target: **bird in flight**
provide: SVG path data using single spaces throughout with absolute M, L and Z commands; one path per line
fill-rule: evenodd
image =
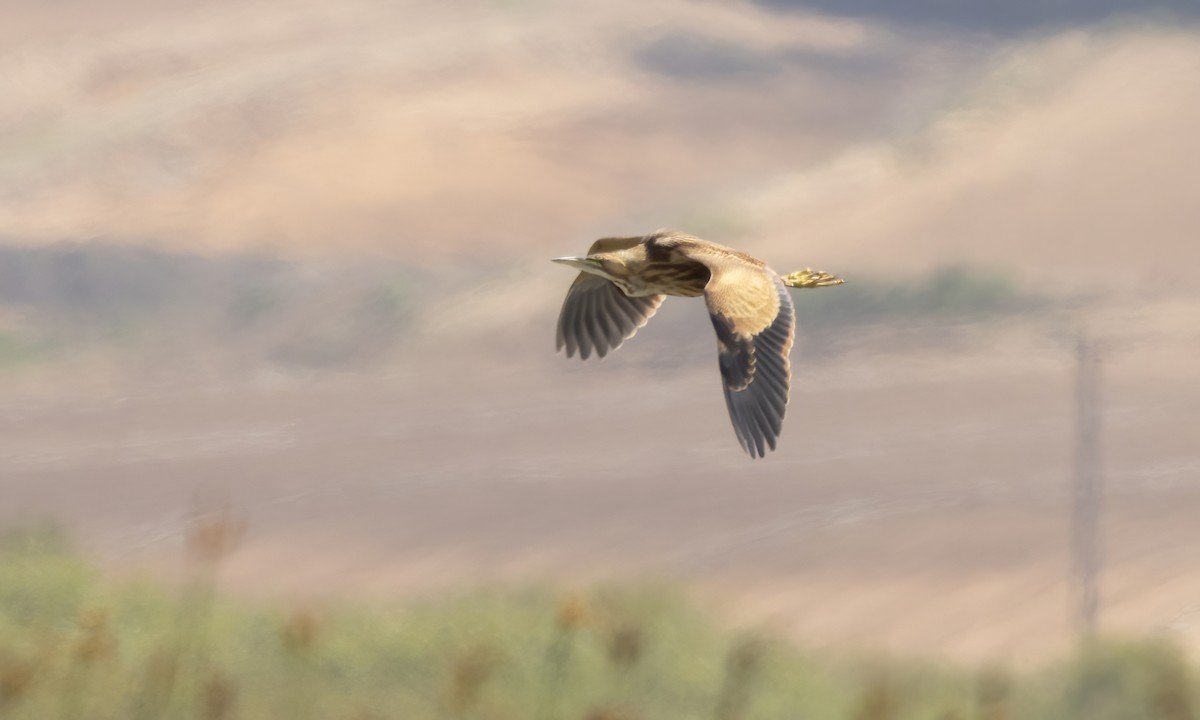
M 762 457 L 768 448 L 774 451 L 786 410 L 791 376 L 789 354 L 794 338 L 794 306 L 786 288 L 812 288 L 843 284 L 843 279 L 811 268 L 780 277 L 762 261 L 745 253 L 677 231 L 659 230 L 643 236 L 604 238 L 593 243 L 586 256 L 557 258 L 552 260 L 581 270 L 568 291 L 557 323 L 557 348 L 587 360 L 593 353 L 602 358 L 634 335 L 652 317 L 667 295 L 685 297 L 704 297 L 717 338 L 718 359 L 728 411 L 739 443 L 752 457 Z

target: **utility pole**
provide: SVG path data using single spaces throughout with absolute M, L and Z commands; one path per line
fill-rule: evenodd
M 1086 637 L 1095 633 L 1099 606 L 1099 581 L 1101 558 L 1099 520 L 1102 486 L 1100 448 L 1100 411 L 1099 384 L 1100 354 L 1094 342 L 1085 334 L 1080 334 L 1077 339 L 1075 472 L 1073 488 L 1073 580 L 1078 592 L 1077 622 L 1080 633 Z

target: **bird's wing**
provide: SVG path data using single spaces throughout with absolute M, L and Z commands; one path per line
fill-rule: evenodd
M 790 365 L 789 354 L 794 338 L 794 309 L 786 288 L 773 271 L 740 258 L 722 256 L 713 258 L 695 258 L 709 266 L 712 276 L 705 289 L 705 298 L 717 336 L 720 368 L 728 410 L 739 442 L 751 456 L 762 457 L 766 448 L 775 449 L 785 415 L 790 383 Z
M 565 348 L 569 358 L 578 352 L 582 359 L 588 359 L 593 351 L 601 358 L 635 335 L 638 329 L 645 325 L 664 300 L 662 295 L 630 297 L 610 281 L 593 274 L 581 272 L 569 289 L 560 312 L 557 330 L 557 349 Z M 641 236 L 629 238 L 606 238 L 598 240 L 589 248 L 588 255 L 633 247 L 641 241 Z

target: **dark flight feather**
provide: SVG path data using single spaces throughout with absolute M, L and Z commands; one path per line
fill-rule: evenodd
M 594 351 L 601 359 L 636 334 L 637 330 L 644 326 L 663 302 L 664 296 L 629 297 L 614 284 L 605 278 L 581 271 L 569 289 L 560 312 L 557 329 L 556 347 L 560 350 L 565 349 L 569 358 L 577 353 L 586 361 Z M 640 242 L 641 237 L 631 238 L 607 238 L 596 241 L 589 250 L 587 255 L 632 247 Z
M 776 274 L 768 268 L 737 258 L 722 257 L 709 262 L 714 275 L 704 293 L 718 341 L 718 360 L 728 412 L 740 444 L 751 456 L 762 457 L 768 449 L 775 450 L 786 412 L 790 383 L 790 351 L 794 337 L 794 307 L 786 288 Z

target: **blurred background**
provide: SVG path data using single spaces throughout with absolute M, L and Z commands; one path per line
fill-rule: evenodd
M 1098 360 L 1101 571 L 1098 622 L 1106 632 L 1163 633 L 1200 650 L 1200 375 L 1200 221 L 1195 164 L 1200 155 L 1200 10 L 1188 0 L 971 3 L 796 0 L 567 3 L 542 0 L 419 2 L 7 0 L 0 16 L 0 528 L 58 522 L 105 573 L 176 577 L 189 528 L 201 514 L 226 508 L 246 530 L 221 567 L 221 585 L 238 596 L 293 599 L 416 598 L 494 584 L 664 581 L 684 588 L 728 623 L 768 623 L 796 643 L 975 661 L 1042 659 L 1067 649 L 1079 626 L 1071 544 L 1076 455 L 1077 338 L 1086 337 Z M 645 232 L 675 227 L 762 257 L 781 273 L 812 266 L 847 278 L 845 287 L 795 291 L 799 322 L 790 410 L 778 452 L 753 462 L 738 448 L 719 388 L 712 331 L 702 302 L 673 298 L 635 339 L 601 363 L 554 354 L 554 319 L 573 274 L 548 258 L 582 253 L 597 236 Z

